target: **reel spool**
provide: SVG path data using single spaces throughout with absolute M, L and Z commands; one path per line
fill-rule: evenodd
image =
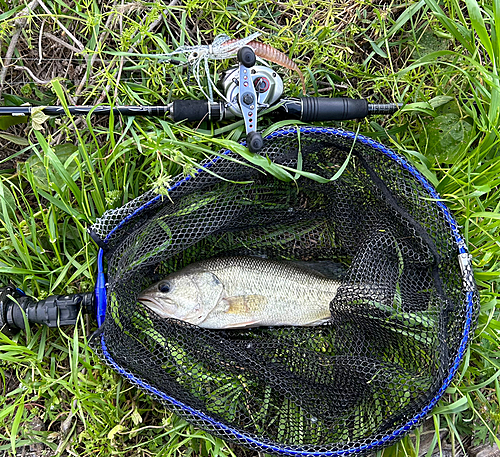
M 250 73 L 257 97 L 257 111 L 267 108 L 275 103 L 279 100 L 283 93 L 284 88 L 282 78 L 274 70 L 267 66 L 262 65 L 258 65 L 251 68 Z M 239 102 L 239 95 L 240 91 L 239 82 L 239 66 L 228 70 L 224 73 L 221 86 L 228 102 L 226 109 L 235 117 L 243 117 Z M 226 118 L 230 117 L 226 114 Z

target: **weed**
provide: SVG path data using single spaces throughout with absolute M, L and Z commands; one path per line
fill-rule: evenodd
M 409 158 L 440 193 L 461 225 L 473 259 L 476 279 L 481 290 L 481 312 L 476 335 L 453 384 L 433 413 L 434 435 L 425 452 L 442 449 L 444 435 L 456 454 L 468 448 L 464 438 L 473 435 L 475 442 L 498 441 L 500 392 L 498 296 L 500 237 L 500 186 L 499 135 L 500 97 L 499 66 L 500 4 L 498 0 L 430 0 L 390 2 L 293 0 L 289 2 L 206 0 L 109 4 L 80 0 L 69 2 L 48 0 L 31 12 L 15 2 L 0 1 L 0 52 L 6 56 L 11 35 L 22 30 L 10 65 L 4 72 L 2 89 L 5 104 L 145 104 L 165 104 L 176 98 L 196 98 L 200 95 L 185 69 L 150 59 L 147 55 L 168 53 L 182 44 L 208 43 L 221 32 L 240 38 L 259 29 L 265 42 L 287 53 L 305 72 L 309 95 L 365 97 L 376 102 L 403 102 L 406 106 L 391 118 L 376 117 L 343 127 L 377 138 Z M 95 278 L 97 249 L 85 230 L 106 210 L 119 207 L 150 188 L 163 189 L 177 173 L 191 174 L 200 160 L 242 138 L 242 122 L 189 127 L 156 119 L 76 117 L 70 116 L 31 123 L 0 119 L 2 156 L 0 166 L 0 281 L 13 283 L 37 299 L 52 294 L 90 291 Z M 97 327 L 92 320 L 81 318 L 73 329 L 33 328 L 12 337 L 0 334 L 0 451 L 15 454 L 39 442 L 50 455 L 203 456 L 246 455 L 243 451 L 188 425 L 104 367 L 88 349 L 87 336 Z M 407 438 L 378 455 L 418 455 L 422 434 L 418 430 L 413 439 Z M 300 84 L 294 75 L 283 71 L 286 95 L 300 96 Z M 269 170 L 290 180 L 296 176 L 292 170 Z M 281 125 L 265 119 L 260 125 L 269 132 Z M 19 29 L 20 14 L 28 19 L 26 29 Z M 31 74 L 41 81 L 52 80 L 51 85 L 34 83 Z M 228 63 L 218 63 L 213 72 L 225 69 Z

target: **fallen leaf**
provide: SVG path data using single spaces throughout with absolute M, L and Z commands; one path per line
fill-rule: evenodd
M 43 109 L 47 108 L 43 106 L 39 106 L 41 107 L 36 107 L 32 108 L 31 115 L 31 122 L 33 129 L 41 131 L 44 130 L 43 124 L 51 117 L 43 113 Z

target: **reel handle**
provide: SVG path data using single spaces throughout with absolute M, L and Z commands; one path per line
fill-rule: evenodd
M 250 69 L 256 64 L 256 55 L 252 48 L 248 46 L 244 46 L 238 50 L 237 58 L 240 63 L 239 68 L 239 90 L 238 99 L 241 111 L 245 124 L 247 136 L 247 146 L 251 153 L 258 153 L 263 147 L 263 142 L 262 135 L 257 130 L 257 105 L 258 100 L 256 91 L 253 82 Z
M 256 62 L 256 56 L 254 50 L 249 46 L 243 46 L 238 50 L 237 57 L 238 61 L 243 65 L 248 68 L 250 68 L 254 66 Z
M 246 138 L 247 146 L 250 151 L 255 153 L 260 151 L 263 147 L 264 146 L 264 142 L 262 136 L 259 132 L 258 132 L 253 131 L 248 133 Z
M 56 327 L 66 325 L 75 325 L 80 309 L 85 313 L 90 314 L 95 312 L 95 304 L 94 293 L 89 293 L 69 295 L 55 295 L 39 301 L 25 295 L 18 289 L 12 286 L 8 286 L 0 291 L 0 330 L 9 333 L 13 334 L 20 330 L 25 329 L 24 314 L 25 314 L 29 323 L 46 325 L 49 327 Z

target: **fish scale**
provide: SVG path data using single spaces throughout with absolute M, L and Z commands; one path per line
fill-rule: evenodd
M 330 318 L 330 302 L 335 296 L 340 285 L 338 281 L 327 278 L 317 273 L 284 261 L 276 261 L 254 257 L 228 257 L 210 259 L 192 264 L 177 272 L 173 273 L 144 291 L 138 300 L 162 317 L 178 319 L 206 328 L 221 329 L 263 326 L 307 326 L 320 325 Z M 169 283 L 170 292 L 164 293 L 159 290 L 159 285 Z

